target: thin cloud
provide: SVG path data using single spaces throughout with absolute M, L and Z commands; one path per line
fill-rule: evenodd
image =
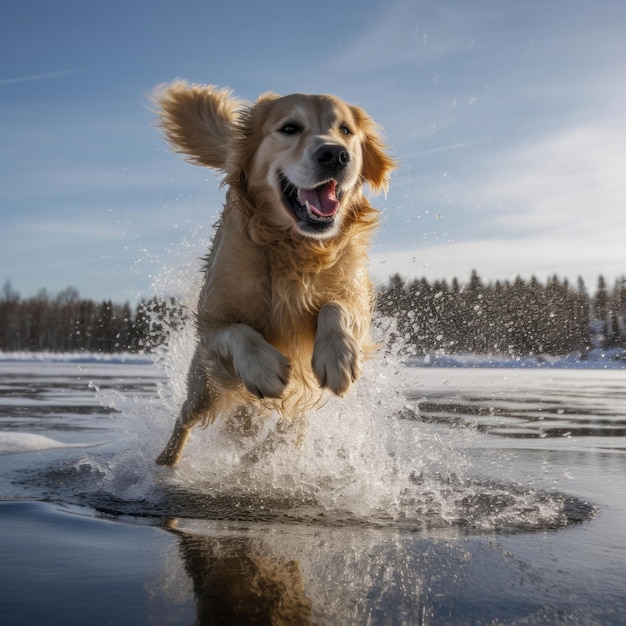
M 476 140 L 474 141 L 470 141 L 455 143 L 424 150 L 414 152 L 404 155 L 400 155 L 403 160 L 449 151 L 459 149 L 482 143 L 486 140 Z
M 623 212 L 626 201 L 623 148 L 626 138 L 623 119 L 612 119 L 602 123 L 594 122 L 581 124 L 551 135 L 541 137 L 499 157 L 500 167 L 495 164 L 487 170 L 487 175 L 466 186 L 462 193 L 471 195 L 485 207 L 491 207 L 490 219 L 496 220 L 500 227 L 509 232 L 556 232 L 574 237 L 582 235 L 600 240 L 608 233 L 617 230 L 623 234 L 626 223 Z
M 86 71 L 90 68 L 74 68 L 70 69 L 62 70 L 40 74 L 17 77 L 4 79 L 0 79 L 0 85 L 7 85 L 35 81 L 52 79 Z

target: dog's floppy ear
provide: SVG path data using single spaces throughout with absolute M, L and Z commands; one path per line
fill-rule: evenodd
M 260 95 L 254 104 L 243 105 L 239 113 L 235 126 L 236 132 L 233 136 L 232 151 L 226 166 L 227 174 L 226 182 L 233 187 L 245 180 L 256 151 L 262 139 L 263 123 L 267 116 L 267 107 L 280 96 L 272 92 L 267 92 Z
M 364 136 L 363 147 L 363 158 L 362 175 L 373 191 L 387 191 L 390 181 L 390 173 L 396 167 L 396 163 L 386 152 L 386 147 L 382 139 L 378 125 L 361 108 L 353 106 L 352 111 L 359 127 Z
M 208 85 L 189 84 L 185 81 L 180 80 L 168 85 L 156 87 L 151 99 L 157 106 L 161 121 L 161 126 L 168 141 L 176 151 L 185 154 L 192 163 L 218 169 L 224 170 L 229 152 L 229 147 L 234 135 L 239 111 L 244 106 L 243 102 L 232 97 L 230 90 Z

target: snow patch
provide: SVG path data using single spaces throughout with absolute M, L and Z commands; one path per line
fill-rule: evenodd
M 61 442 L 41 435 L 17 432 L 0 432 L 0 455 L 17 453 L 21 453 L 61 448 L 68 448 L 85 447 L 84 444 L 73 444 Z

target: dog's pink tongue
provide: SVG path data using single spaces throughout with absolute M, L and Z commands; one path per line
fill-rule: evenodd
M 336 196 L 336 183 L 333 181 L 330 182 L 318 188 L 309 190 L 305 189 L 301 189 L 299 195 L 299 199 L 303 205 L 307 200 L 311 210 L 318 215 L 326 217 L 330 217 L 335 215 L 337 211 L 339 203 Z

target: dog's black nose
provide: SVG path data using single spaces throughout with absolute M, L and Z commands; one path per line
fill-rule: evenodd
M 331 144 L 321 146 L 316 152 L 315 157 L 318 164 L 328 170 L 335 171 L 344 167 L 350 160 L 350 155 L 343 147 Z

